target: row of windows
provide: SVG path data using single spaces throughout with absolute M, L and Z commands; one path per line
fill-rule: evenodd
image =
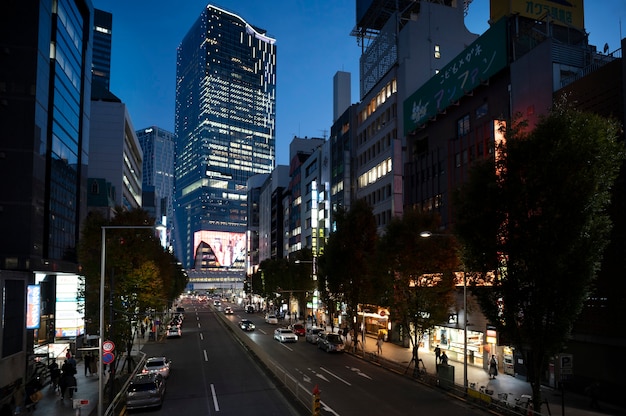
M 358 166 L 362 166 L 366 165 L 370 161 L 378 159 L 379 156 L 388 154 L 388 153 L 391 148 L 392 140 L 394 140 L 396 136 L 397 130 L 394 128 L 392 131 L 381 137 L 374 143 L 368 147 L 358 154 L 357 158 Z
M 370 101 L 360 113 L 359 116 L 359 123 L 362 123 L 381 106 L 385 103 L 387 99 L 397 92 L 397 84 L 395 78 L 381 88 L 378 94 L 370 100 Z
M 392 184 L 387 185 L 382 187 L 366 195 L 365 198 L 369 206 L 375 207 L 378 204 L 385 202 L 392 197 Z
M 374 183 L 381 178 L 385 176 L 392 171 L 392 161 L 391 156 L 358 177 L 358 184 L 359 188 L 363 189 L 369 185 Z

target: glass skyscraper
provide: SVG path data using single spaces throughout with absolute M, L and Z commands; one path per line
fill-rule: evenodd
M 176 254 L 185 267 L 210 272 L 239 272 L 243 276 L 245 261 L 245 235 L 247 210 L 246 193 L 246 181 L 252 175 L 271 172 L 274 166 L 275 144 L 276 40 L 267 36 L 265 31 L 248 23 L 237 15 L 209 4 L 183 39 L 177 51 L 176 114 L 175 126 L 177 141 L 176 176 L 175 237 L 174 246 Z

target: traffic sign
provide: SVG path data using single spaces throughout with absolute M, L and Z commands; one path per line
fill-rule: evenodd
M 114 350 L 115 349 L 115 345 L 112 341 L 108 341 L 108 340 L 103 343 L 102 348 L 104 352 L 110 352 Z
M 561 354 L 560 357 L 560 363 L 561 375 L 569 375 L 573 374 L 573 355 L 571 354 Z
M 102 362 L 105 364 L 109 364 L 113 362 L 115 358 L 115 356 L 113 353 L 109 352 L 105 352 L 102 356 Z

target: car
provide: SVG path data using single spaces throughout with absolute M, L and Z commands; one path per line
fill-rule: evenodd
M 304 325 L 300 324 L 293 324 L 291 327 L 291 328 L 296 335 L 299 336 L 305 336 L 306 332 Z
M 273 324 L 278 324 L 278 317 L 277 319 L 276 315 L 270 314 L 268 315 L 267 315 L 265 319 L 266 323 Z
M 228 306 L 225 308 L 224 309 L 224 313 L 227 314 L 233 314 L 233 310 L 232 307 Z
M 240 321 L 239 326 L 242 330 L 247 331 L 254 331 L 255 327 L 254 323 L 251 321 L 247 319 L 244 319 Z
M 219 300 L 215 300 L 214 299 L 213 304 L 216 307 L 220 307 L 221 305 L 221 301 Z
M 311 327 L 313 328 L 308 328 L 306 331 L 305 338 L 306 342 L 317 344 L 318 336 L 319 332 L 323 332 L 323 328 Z
M 167 331 L 167 338 L 180 338 L 182 335 L 182 331 L 180 327 L 178 326 L 173 325 L 169 327 Z
M 129 384 L 126 395 L 126 409 L 131 410 L 152 407 L 161 407 L 162 405 L 166 390 L 166 383 L 164 378 L 161 374 L 150 373 L 146 374 L 139 374 L 134 377 Z
M 318 335 L 318 340 L 317 342 L 318 348 L 325 350 L 327 352 L 344 352 L 344 344 L 342 339 L 340 335 L 335 333 L 321 332 Z
M 297 342 L 298 338 L 298 337 L 291 329 L 287 328 L 279 328 L 274 331 L 274 339 L 277 340 L 282 343 L 285 342 Z
M 142 374 L 149 374 L 151 373 L 160 374 L 166 379 L 169 377 L 170 373 L 171 360 L 163 356 L 159 357 L 151 357 L 147 359 L 143 369 L 142 370 Z
M 255 311 L 254 306 L 250 305 L 247 305 L 245 309 L 245 312 L 248 313 L 254 313 Z

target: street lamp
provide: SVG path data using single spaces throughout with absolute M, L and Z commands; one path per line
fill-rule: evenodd
M 464 310 L 463 329 L 464 338 L 463 347 L 463 359 L 464 381 L 464 388 L 467 389 L 468 385 L 468 373 L 467 350 L 467 323 L 468 319 L 467 302 L 467 284 L 466 273 L 463 269 L 463 306 Z M 420 237 L 425 238 L 429 238 L 433 236 L 449 237 L 451 235 L 445 234 L 435 234 L 429 231 L 420 231 Z
M 101 255 L 100 293 L 99 310 L 100 319 L 99 324 L 99 358 L 100 362 L 99 367 L 98 394 L 98 401 L 97 412 L 98 416 L 103 416 L 103 396 L 104 384 L 103 369 L 102 365 L 103 349 L 104 323 L 104 301 L 106 253 L 106 229 L 147 229 L 162 230 L 166 227 L 160 225 L 154 226 L 102 226 Z

